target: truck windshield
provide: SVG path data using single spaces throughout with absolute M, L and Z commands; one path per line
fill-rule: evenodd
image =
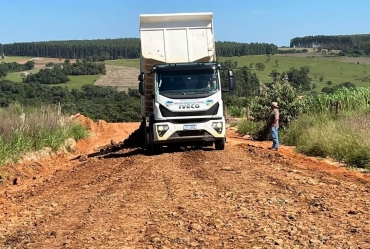
M 220 86 L 217 71 L 213 69 L 203 69 L 201 70 L 190 70 L 168 71 L 159 71 L 157 74 L 156 87 L 156 91 L 164 95 L 182 95 L 205 94 L 212 94 L 220 90 Z

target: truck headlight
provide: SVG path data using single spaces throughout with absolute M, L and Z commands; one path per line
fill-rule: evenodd
M 157 131 L 159 136 L 161 137 L 166 133 L 169 128 L 168 125 L 157 125 Z
M 213 122 L 212 124 L 212 128 L 218 132 L 220 134 L 222 132 L 223 126 L 223 122 Z

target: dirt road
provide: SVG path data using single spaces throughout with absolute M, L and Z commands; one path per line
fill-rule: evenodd
M 226 151 L 196 150 L 170 152 L 150 157 L 135 149 L 125 150 L 89 158 L 85 161 L 71 160 L 72 156 L 29 163 L 35 176 L 23 177 L 17 185 L 1 185 L 0 190 L 0 248 L 370 248 L 370 189 L 369 178 L 363 174 L 351 172 L 325 162 L 296 155 L 288 147 L 277 153 L 267 151 L 264 144 L 241 141 L 230 131 Z M 79 143 L 76 148 L 87 153 L 92 152 L 92 144 L 97 141 L 109 143 L 110 139 L 124 139 L 138 125 L 110 124 L 101 122 L 100 126 L 90 123 L 94 136 L 88 140 Z M 13 166 L 13 171 L 21 172 L 22 166 Z

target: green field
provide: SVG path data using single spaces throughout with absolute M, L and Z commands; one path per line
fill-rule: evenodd
M 16 72 L 14 73 L 8 73 L 5 79 L 8 80 L 15 82 L 22 82 L 21 72 Z M 40 70 L 38 69 L 32 69 L 34 70 L 29 70 L 26 72 L 32 73 L 36 73 Z
M 24 56 L 9 56 L 11 57 L 6 57 L 3 59 L 0 58 L 0 63 L 3 62 L 5 63 L 16 62 L 28 60 L 33 58 L 34 57 Z
M 57 86 L 61 86 L 62 87 L 66 86 L 69 90 L 74 89 L 82 89 L 80 88 L 84 85 L 91 85 L 102 75 L 100 74 L 96 75 L 86 75 L 72 76 L 68 75 L 68 77 L 70 80 L 69 82 L 65 83 L 57 84 Z M 52 86 L 51 84 L 50 86 Z M 55 84 L 54 86 L 56 86 Z
M 334 86 L 335 85 L 345 82 L 350 82 L 359 87 L 366 87 L 370 86 L 370 82 L 362 82 L 354 79 L 354 75 L 360 78 L 370 76 L 370 66 L 366 65 L 337 61 L 330 61 L 325 59 L 315 58 L 294 57 L 278 55 L 271 56 L 270 62 L 266 63 L 267 55 L 256 55 L 252 56 L 230 57 L 219 57 L 219 61 L 232 60 L 237 62 L 239 66 L 245 66 L 249 67 L 252 62 L 254 65 L 259 62 L 266 64 L 264 71 L 253 70 L 261 81 L 263 83 L 268 83 L 273 81 L 269 75 L 273 69 L 281 73 L 282 72 L 287 71 L 292 67 L 299 69 L 301 67 L 306 66 L 310 66 L 310 76 L 317 86 L 316 91 L 321 91 L 322 88 L 326 86 L 326 81 L 332 81 Z M 324 76 L 324 80 L 320 83 L 318 77 L 316 79 L 314 74 L 320 74 Z M 278 66 L 276 66 L 275 60 L 278 60 Z M 368 58 L 369 62 L 370 58 Z
M 325 86 L 327 81 L 331 81 L 335 85 L 345 82 L 350 82 L 359 87 L 366 87 L 370 86 L 370 82 L 363 82 L 359 80 L 355 80 L 355 77 L 359 78 L 368 77 L 370 76 L 370 58 L 366 57 L 357 58 L 349 57 L 322 57 L 312 56 L 316 53 L 310 53 L 306 54 L 286 55 L 273 55 L 267 64 L 267 55 L 260 55 L 233 57 L 218 57 L 218 61 L 232 60 L 237 62 L 239 67 L 244 66 L 250 67 L 251 62 L 254 66 L 259 62 L 265 63 L 265 67 L 264 71 L 253 69 L 262 83 L 270 83 L 272 80 L 269 75 L 273 69 L 281 73 L 288 70 L 293 67 L 298 69 L 303 66 L 310 66 L 310 77 L 317 87 L 315 91 L 319 92 Z M 66 85 L 69 89 L 77 88 L 86 84 L 93 84 L 101 75 L 92 76 L 70 76 L 71 82 L 62 85 Z M 105 61 L 106 65 L 121 66 L 139 68 L 140 64 L 139 59 L 122 59 L 116 60 Z M 22 80 L 19 73 L 12 73 L 7 76 L 7 79 L 17 82 L 22 82 Z M 28 59 L 32 57 L 7 57 L 7 61 L 18 61 Z M 320 74 L 324 76 L 323 81 L 319 83 L 319 78 L 316 74 Z M 361 64 L 356 64 L 358 60 Z M 34 70 L 31 72 L 35 72 L 38 70 Z
M 71 80 L 69 82 L 55 85 L 47 85 L 50 86 L 60 86 L 64 87 L 65 86 L 69 89 L 79 89 L 84 85 L 94 84 L 95 81 L 100 77 L 101 77 L 101 74 L 97 75 L 87 75 L 73 76 L 69 76 L 67 77 Z M 55 58 L 45 58 L 44 60 L 35 62 L 38 64 L 38 68 L 36 68 L 32 70 L 28 70 L 27 72 L 32 73 L 36 73 L 45 66 L 43 65 L 49 61 L 55 61 L 55 60 L 59 61 L 59 59 Z M 6 57 L 3 62 L 17 62 L 19 63 L 32 58 L 33 57 L 12 56 L 10 57 Z M 15 82 L 22 82 L 21 72 L 16 72 L 14 73 L 9 73 L 6 77 L 5 79 Z
M 362 78 L 370 76 L 370 65 L 366 65 L 363 63 L 370 63 L 370 58 L 364 57 L 359 58 L 343 57 L 334 57 L 330 58 L 322 57 L 308 57 L 311 55 L 306 53 L 306 57 L 300 56 L 275 55 L 271 56 L 270 62 L 267 63 L 267 55 L 242 56 L 238 57 L 218 57 L 218 61 L 232 60 L 237 62 L 239 67 L 244 66 L 250 67 L 251 63 L 255 64 L 261 62 L 265 64 L 265 71 L 253 70 L 261 81 L 263 83 L 269 83 L 273 81 L 269 75 L 273 69 L 281 73 L 282 72 L 287 71 L 292 67 L 299 69 L 301 67 L 306 66 L 310 66 L 310 77 L 317 87 L 314 91 L 321 91 L 322 88 L 326 86 L 326 81 L 332 81 L 333 85 L 335 85 L 346 82 L 350 82 L 359 87 L 366 87 L 370 86 L 370 82 L 363 82 L 355 79 L 354 77 Z M 140 63 L 138 59 L 120 59 L 122 60 L 106 61 L 106 65 L 126 66 L 139 68 Z M 319 77 L 314 74 L 320 74 L 324 76 L 323 82 L 319 82 Z M 359 65 L 356 62 L 361 61 Z M 279 62 L 276 64 L 276 60 Z
M 100 74 L 98 75 L 88 75 L 70 76 L 69 74 L 68 78 L 71 80 L 68 82 L 55 85 L 52 84 L 47 86 L 59 86 L 63 87 L 66 86 L 69 90 L 74 89 L 80 89 L 82 85 L 87 85 L 92 84 L 102 75 Z M 22 77 L 21 79 L 20 73 L 11 73 L 7 75 L 6 79 L 15 82 L 22 82 Z M 35 69 L 30 71 L 29 72 L 37 73 L 38 69 Z

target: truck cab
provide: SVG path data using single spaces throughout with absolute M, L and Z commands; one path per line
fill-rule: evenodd
M 158 152 L 164 146 L 172 146 L 177 145 L 181 146 L 192 145 L 210 146 L 214 144 L 216 149 L 223 150 L 225 146 L 226 136 L 226 123 L 224 115 L 224 106 L 221 92 L 233 90 L 235 86 L 234 73 L 228 69 L 229 83 L 228 89 L 221 89 L 221 82 L 220 71 L 224 70 L 216 60 L 214 44 L 212 13 L 186 13 L 184 14 L 167 14 L 145 15 L 141 16 L 141 73 L 138 77 L 139 83 L 139 91 L 142 97 L 142 107 L 144 134 L 144 147 L 154 152 Z

